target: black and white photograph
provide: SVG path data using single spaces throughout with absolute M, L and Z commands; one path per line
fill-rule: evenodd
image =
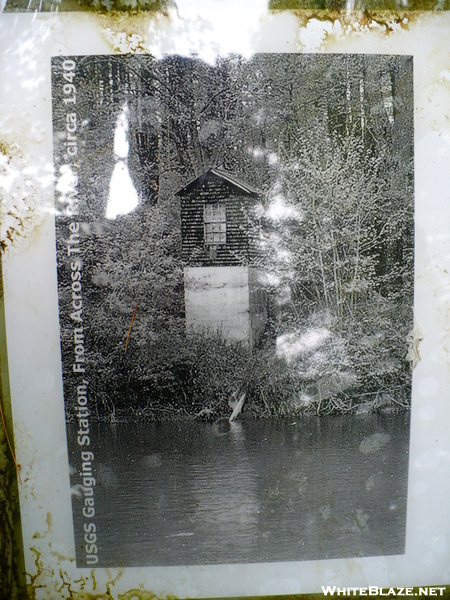
M 195 56 L 132 55 L 56 56 L 52 63 L 56 246 L 61 355 L 77 566 L 94 568 L 195 565 L 297 561 L 404 554 L 405 544 L 412 369 L 417 358 L 413 342 L 414 258 L 414 110 L 412 57 L 407 55 L 307 54 L 264 54 L 219 56 L 210 62 Z

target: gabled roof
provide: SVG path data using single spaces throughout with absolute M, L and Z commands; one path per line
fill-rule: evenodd
M 244 183 L 234 176 L 227 173 L 226 172 L 216 168 L 211 168 L 190 182 L 184 187 L 178 191 L 175 195 L 182 196 L 188 193 L 199 184 L 202 184 L 210 175 L 214 175 L 228 182 L 232 186 L 238 189 L 246 195 L 256 199 L 261 197 L 261 194 L 245 183 Z

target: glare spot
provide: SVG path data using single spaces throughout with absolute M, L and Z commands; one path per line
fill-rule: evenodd
M 290 286 L 284 286 L 282 287 L 278 287 L 277 292 L 277 296 L 276 300 L 277 304 L 281 306 L 282 305 L 290 302 L 291 300 L 291 291 L 289 287 Z
M 359 451 L 363 454 L 371 454 L 377 452 L 388 444 L 390 440 L 389 434 L 378 432 L 363 439 L 359 446 Z
M 15 171 L 9 170 L 8 174 L 6 175 L 0 175 L 0 188 L 3 188 L 3 190 L 9 192 L 15 179 L 19 176 L 19 171 Z M 2 162 L 6 162 L 6 157 L 2 158 Z
M 301 335 L 299 332 L 288 333 L 277 337 L 276 344 L 276 353 L 279 358 L 283 358 L 289 363 L 296 359 L 299 355 L 313 351 L 319 347 L 330 335 L 329 329 L 311 329 Z
M 300 211 L 295 207 L 287 204 L 282 196 L 278 195 L 273 199 L 268 208 L 266 212 L 266 216 L 270 219 L 276 221 L 280 221 L 288 219 L 302 220 L 302 216 Z
M 110 182 L 108 202 L 106 212 L 106 219 L 115 219 L 117 216 L 127 214 L 134 210 L 137 206 L 139 201 L 138 195 L 128 170 L 127 159 L 129 151 L 129 146 L 127 134 L 128 130 L 128 107 L 125 106 L 117 119 L 114 140 L 114 151 L 116 162 Z
M 433 405 L 426 405 L 421 408 L 419 412 L 419 416 L 421 420 L 425 420 L 428 421 L 433 419 L 435 415 L 436 411 Z
M 254 148 L 250 147 L 248 151 L 251 154 L 256 158 L 261 158 L 264 154 L 264 153 L 263 149 L 259 148 Z
M 262 273 L 261 278 L 262 284 L 268 286 L 277 286 L 280 284 L 281 280 L 280 276 L 275 273 L 271 272 L 264 272 L 266 273 Z
M 287 250 L 288 249 L 282 248 L 278 248 L 276 253 L 277 261 L 280 262 L 284 262 L 288 264 L 290 264 L 290 263 L 292 259 L 292 253 Z
M 129 149 L 129 145 L 127 137 L 128 127 L 128 118 L 127 120 L 128 107 L 125 106 L 122 112 L 119 116 L 116 123 L 116 127 L 114 137 L 114 154 L 117 156 L 115 157 L 124 159 L 128 157 Z
M 76 187 L 78 182 L 78 178 L 73 172 L 70 166 L 64 165 L 60 169 L 60 175 L 57 179 L 57 182 L 55 187 L 58 192 L 63 196 L 73 191 Z
M 137 207 L 138 203 L 138 196 L 130 176 L 127 165 L 124 161 L 118 161 L 114 168 L 110 183 L 110 188 L 106 216 L 107 219 L 114 219 L 119 215 L 127 214 Z

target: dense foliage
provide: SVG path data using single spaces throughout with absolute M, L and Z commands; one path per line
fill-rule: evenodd
M 85 62 L 87 121 L 83 134 L 85 143 L 81 184 L 87 200 L 83 208 L 84 300 L 89 316 L 86 344 L 91 386 L 99 417 L 154 419 L 185 415 L 213 418 L 231 413 L 228 403 L 233 394 L 247 392 L 244 415 L 269 416 L 312 410 L 322 414 L 337 411 L 406 408 L 409 403 L 411 374 L 407 358 L 407 336 L 412 327 L 413 277 L 413 126 L 412 63 L 409 57 L 258 55 L 248 61 L 234 56 L 209 65 L 199 60 L 171 57 L 158 61 L 145 57 L 102 57 L 102 63 Z M 266 274 L 269 318 L 264 337 L 255 352 L 219 337 L 186 336 L 180 230 L 178 189 L 212 166 L 219 166 L 257 187 L 265 199 L 254 211 L 261 226 L 259 265 Z M 114 219 L 105 219 L 112 175 L 118 160 L 114 155 L 114 131 L 122 115 L 127 115 L 127 168 L 140 202 L 137 208 Z M 67 284 L 65 263 L 60 268 L 61 295 Z M 126 352 L 124 348 L 133 311 L 138 305 Z M 96 94 L 100 78 L 103 86 L 101 106 Z M 61 314 L 63 332 L 71 329 L 65 315 Z M 63 347 L 64 361 L 72 360 Z

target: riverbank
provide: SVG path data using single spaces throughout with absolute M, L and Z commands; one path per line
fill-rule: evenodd
M 410 401 L 397 397 L 393 394 L 372 392 L 351 396 L 339 396 L 323 399 L 305 397 L 305 395 L 290 397 L 279 402 L 257 399 L 246 399 L 243 404 L 241 412 L 237 415 L 238 420 L 261 419 L 269 419 L 289 417 L 298 417 L 304 415 L 315 415 L 319 417 L 334 415 L 395 414 L 410 411 Z M 119 408 L 110 403 L 107 411 L 104 405 L 91 407 L 91 413 L 97 422 L 109 423 L 148 422 L 190 420 L 213 422 L 222 419 L 228 420 L 232 414 L 234 405 L 222 398 L 215 403 L 209 402 L 207 406 L 199 409 L 197 405 L 181 405 L 177 403 L 145 402 L 141 406 L 131 405 L 127 407 L 122 401 Z M 74 417 L 70 414 L 66 414 L 66 422 L 74 422 Z

